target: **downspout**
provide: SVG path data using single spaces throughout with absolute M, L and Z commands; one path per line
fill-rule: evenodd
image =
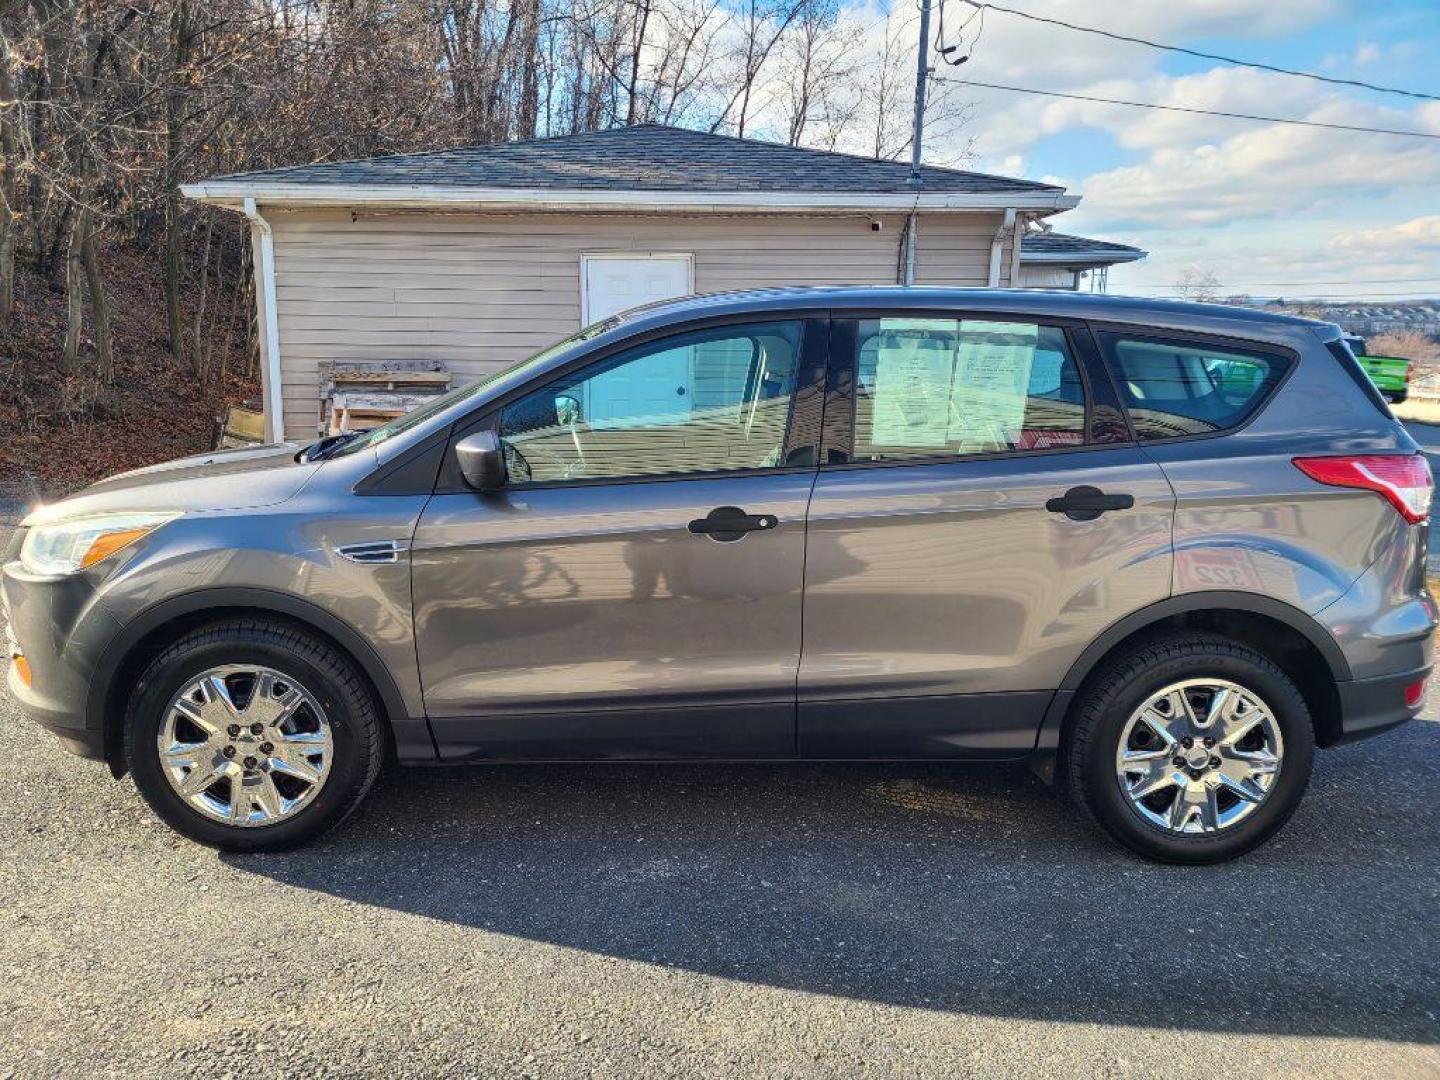
M 1023 237 L 1026 231 L 1029 218 L 1028 214 L 1020 213 L 1017 218 L 1013 231 L 1012 249 L 1010 259 L 1009 276 L 1010 288 L 1022 287 L 1019 283 L 1021 279 L 1021 265 Z
M 1016 210 L 1013 206 L 1005 209 L 1004 216 L 1002 223 L 996 231 L 992 240 L 988 273 L 987 288 L 999 288 L 1003 246 L 1006 234 L 1013 231 L 1016 220 Z
M 914 284 L 917 249 L 918 214 L 913 208 L 908 217 L 905 229 L 905 239 L 902 276 L 901 283 L 905 286 L 910 286 Z
M 275 443 L 284 442 L 284 423 L 275 271 L 273 234 L 271 226 L 258 212 L 254 198 L 246 197 L 243 201 L 243 210 L 252 227 L 252 242 L 258 238 L 258 243 L 254 245 L 259 284 L 257 291 L 257 305 L 264 336 L 265 366 L 265 402 L 264 409 L 268 440 Z

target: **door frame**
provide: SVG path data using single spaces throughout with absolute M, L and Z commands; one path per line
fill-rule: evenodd
M 454 451 L 455 442 L 476 431 L 497 431 L 500 413 L 508 404 L 543 386 L 570 376 L 584 368 L 635 347 L 690 332 L 761 323 L 795 321 L 802 322 L 801 370 L 797 376 L 785 446 L 786 464 L 757 469 L 547 481 L 529 486 L 585 486 L 647 483 L 732 476 L 815 471 L 825 412 L 828 406 L 825 380 L 830 369 L 832 312 L 828 307 L 802 307 L 703 316 L 654 328 L 591 350 L 556 369 L 537 376 L 476 408 L 454 422 L 445 434 L 445 446 L 431 493 L 438 494 L 475 493 L 462 478 Z M 808 461 L 796 451 L 810 450 Z
M 838 469 L 879 469 L 929 464 L 951 464 L 974 460 L 1092 452 L 1135 443 L 1114 384 L 1086 322 L 1077 318 L 1019 312 L 976 310 L 961 308 L 889 308 L 880 306 L 838 310 L 832 313 L 820 462 L 823 472 Z M 1079 445 L 1034 450 L 953 455 L 949 454 L 884 461 L 853 461 L 858 353 L 858 328 L 861 321 L 884 318 L 948 319 L 957 321 L 1022 322 L 1059 329 L 1064 335 L 1079 374 L 1086 399 L 1085 441 Z
M 589 326 L 594 320 L 591 315 L 590 308 L 587 267 L 590 261 L 601 261 L 655 259 L 684 259 L 687 267 L 687 291 L 685 295 L 693 295 L 695 291 L 694 253 L 675 251 L 606 251 L 602 252 L 581 252 L 579 259 L 579 280 L 581 327 Z

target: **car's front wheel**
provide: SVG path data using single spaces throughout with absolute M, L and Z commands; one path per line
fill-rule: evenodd
M 190 839 L 231 851 L 279 850 L 305 843 L 342 821 L 359 804 L 378 774 L 385 747 L 379 714 L 367 685 L 353 663 L 330 644 L 285 625 L 263 621 L 237 620 L 196 629 L 162 651 L 145 670 L 130 696 L 125 721 L 127 763 L 142 796 L 165 822 Z
M 1116 840 L 1148 858 L 1175 863 L 1212 863 L 1236 857 L 1267 841 L 1289 819 L 1308 785 L 1315 742 L 1306 702 L 1291 679 L 1265 656 L 1235 641 L 1212 634 L 1197 632 L 1155 639 L 1114 661 L 1079 701 L 1065 750 L 1065 774 L 1071 793 Z

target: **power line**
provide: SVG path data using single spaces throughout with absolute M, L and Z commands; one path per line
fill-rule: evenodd
M 1431 139 L 1440 139 L 1440 133 L 1434 133 L 1322 122 L 1160 104 L 1036 89 L 964 79 L 941 78 L 937 81 L 952 82 L 996 90 L 1122 106 L 1191 114 L 1345 131 Z
M 1423 100 L 1440 101 L 1440 95 L 1389 87 L 1359 80 L 1337 78 L 1297 69 L 1292 69 L 1156 42 L 1148 39 L 1127 35 L 1047 17 L 979 0 L 961 0 L 961 2 L 979 10 L 990 9 L 1038 22 L 1057 26 L 1074 31 L 1102 36 L 1111 39 L 1210 60 L 1338 85 L 1348 86 Z

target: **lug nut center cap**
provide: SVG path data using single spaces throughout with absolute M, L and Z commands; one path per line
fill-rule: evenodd
M 1198 745 L 1182 752 L 1187 764 L 1193 769 L 1202 770 L 1208 767 L 1210 758 L 1210 752 L 1202 746 Z

